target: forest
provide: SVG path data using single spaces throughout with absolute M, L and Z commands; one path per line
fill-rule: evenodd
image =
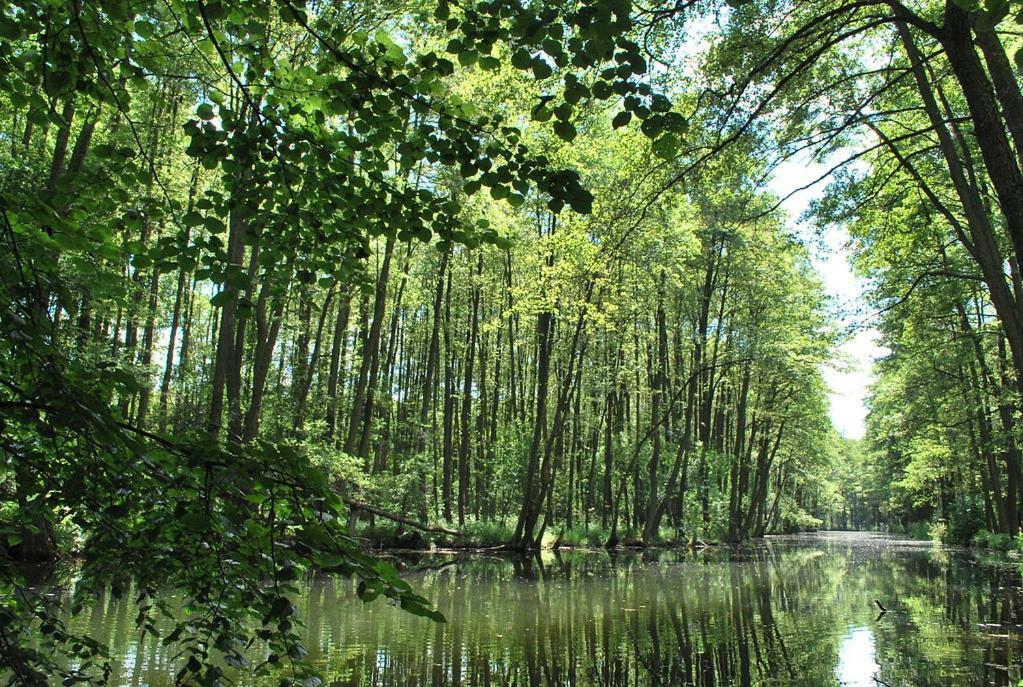
M 106 646 L 64 622 L 61 600 L 31 591 L 39 569 L 75 567 L 75 613 L 102 589 L 133 596 L 137 629 L 181 650 L 180 684 L 220 685 L 226 669 L 288 670 L 311 686 L 293 595 L 310 570 L 356 578 L 359 598 L 386 597 L 406 611 L 442 622 L 442 614 L 373 549 L 483 548 L 524 553 L 567 547 L 697 547 L 821 529 L 886 531 L 1003 549 L 1022 548 L 1023 470 L 1023 93 L 1020 82 L 1023 5 L 1016 0 L 677 0 L 344 0 L 13 0 L 0 8 L 0 676 L 19 686 L 106 681 Z M 864 437 L 844 438 L 832 426 L 826 370 L 848 367 L 841 347 L 855 334 L 818 265 L 816 236 L 843 234 L 885 355 L 875 363 Z M 160 599 L 168 587 L 190 600 L 185 618 Z M 813 198 L 800 218 L 785 211 L 791 195 Z M 803 173 L 780 194 L 770 181 L 795 169 Z M 248 646 L 265 643 L 264 660 L 251 667 Z

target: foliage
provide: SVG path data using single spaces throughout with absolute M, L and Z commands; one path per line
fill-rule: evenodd
M 302 573 L 315 568 L 356 576 L 362 597 L 388 596 L 412 612 L 438 617 L 389 567 L 363 555 L 357 538 L 378 539 L 433 521 L 460 532 L 435 541 L 477 546 L 728 541 L 826 526 L 917 531 L 944 522 L 948 541 L 1003 544 L 1019 530 L 1023 484 L 1019 418 L 1023 342 L 1018 270 L 1023 255 L 1018 74 L 1008 58 L 1019 40 L 994 30 L 1016 10 L 1016 0 L 983 3 L 713 2 L 644 7 L 625 1 L 412 3 L 174 0 L 154 5 L 19 0 L 0 9 L 0 200 L 4 247 L 0 257 L 0 544 L 4 558 L 3 659 L 22 683 L 40 683 L 60 648 L 80 654 L 68 679 L 104 678 L 104 647 L 57 626 L 43 596 L 28 595 L 19 563 L 82 553 L 81 603 L 104 584 L 140 590 L 139 628 L 154 632 L 163 587 L 188 596 L 192 620 L 176 619 L 166 641 L 183 651 L 183 679 L 216 684 L 219 660 L 241 662 L 238 648 L 255 637 L 269 642 L 266 666 L 281 662 L 306 679 L 289 590 Z M 783 163 L 826 162 L 844 159 L 805 220 L 847 231 L 889 354 L 878 366 L 865 440 L 843 441 L 830 426 L 823 373 L 842 338 L 807 245 L 794 234 L 763 182 Z M 39 650 L 28 639 L 42 628 L 52 640 Z
M 947 524 L 942 521 L 937 521 L 930 524 L 927 530 L 928 538 L 936 544 L 941 544 L 945 542 L 948 536 Z
M 364 556 L 342 527 L 344 507 L 324 476 L 299 449 L 259 442 L 245 446 L 218 447 L 202 439 L 171 442 L 128 428 L 110 407 L 109 394 L 131 377 L 108 368 L 93 368 L 80 361 L 61 359 L 29 312 L 5 312 L 6 337 L 3 378 L 21 380 L 20 386 L 8 385 L 4 400 L 4 475 L 15 484 L 24 505 L 16 517 L 2 522 L 5 553 L 15 553 L 46 533 L 37 529 L 52 526 L 48 511 L 64 514 L 84 535 L 77 608 L 103 585 L 111 585 L 116 595 L 134 587 L 141 610 L 137 623 L 143 633 L 156 633 L 155 618 L 168 617 L 176 623 L 162 641 L 179 645 L 186 659 L 179 678 L 216 683 L 222 674 L 213 657 L 235 666 L 245 663 L 240 650 L 258 636 L 267 642 L 267 655 L 257 671 L 290 660 L 296 675 L 303 676 L 294 607 L 288 599 L 301 575 L 312 567 L 359 577 L 363 599 L 385 594 L 413 613 L 441 619 L 388 565 Z M 24 575 L 7 566 L 4 581 L 3 631 L 5 667 L 23 684 L 48 684 L 48 675 L 63 673 L 72 683 L 102 680 L 108 671 L 103 647 L 85 637 L 70 635 L 58 621 L 47 597 L 29 590 Z M 185 619 L 176 617 L 158 596 L 170 586 L 202 612 Z M 57 658 L 63 652 L 78 658 L 67 667 Z M 35 648 L 38 632 L 53 655 Z
M 586 526 L 577 526 L 560 533 L 560 538 L 561 544 L 565 546 L 599 548 L 608 540 L 610 532 L 596 525 Z
M 1008 551 L 1014 549 L 1016 544 L 1016 540 L 1008 535 L 1001 533 L 995 533 L 984 530 L 980 530 L 969 540 L 969 545 L 974 547 L 991 549 L 999 551 Z
M 481 548 L 500 547 L 510 541 L 515 527 L 505 522 L 493 521 L 471 521 L 466 523 L 462 536 L 455 542 L 459 545 L 474 548 Z
M 983 509 L 977 498 L 972 495 L 963 495 L 955 500 L 948 518 L 948 543 L 963 545 L 968 545 L 982 528 L 984 524 L 983 515 Z

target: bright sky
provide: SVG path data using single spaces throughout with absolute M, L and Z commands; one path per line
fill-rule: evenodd
M 845 687 L 873 687 L 880 684 L 886 684 L 875 678 L 881 670 L 876 658 L 876 647 L 873 631 L 868 627 L 851 627 L 842 639 L 838 649 L 839 657 L 839 663 L 835 669 L 835 676 L 839 684 Z
M 828 293 L 833 299 L 837 317 L 843 327 L 854 334 L 840 349 L 842 360 L 834 366 L 826 366 L 822 372 L 830 388 L 830 415 L 835 428 L 846 438 L 863 438 L 867 410 L 865 402 L 869 386 L 874 379 L 872 368 L 874 360 L 883 356 L 887 351 L 879 345 L 880 332 L 876 329 L 877 316 L 863 299 L 864 283 L 852 271 L 847 233 L 842 228 L 828 227 L 822 232 L 810 223 L 801 223 L 797 220 L 811 201 L 822 193 L 826 184 L 826 180 L 806 190 L 797 193 L 783 203 L 783 207 L 811 250 L 815 266 L 821 275 Z M 828 168 L 805 159 L 788 161 L 779 167 L 769 185 L 774 193 L 783 196 L 821 176 Z

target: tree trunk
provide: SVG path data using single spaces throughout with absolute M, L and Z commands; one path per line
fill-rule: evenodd
M 385 312 L 389 271 L 395 240 L 389 237 L 384 248 L 383 258 L 377 282 L 374 301 L 373 317 L 367 338 L 364 342 L 359 372 L 353 396 L 353 402 L 346 440 L 344 446 L 345 453 L 365 457 L 363 448 L 365 444 L 363 425 L 372 426 L 372 397 L 378 368 L 380 339 Z
M 347 345 L 347 331 L 350 314 L 351 294 L 347 292 L 342 298 L 339 306 L 333 333 L 330 365 L 327 391 L 326 432 L 326 439 L 333 445 L 337 427 L 337 420 L 341 394 L 340 387 L 340 378 L 344 371 Z M 420 519 L 426 520 L 425 516 Z
M 459 527 L 465 527 L 465 513 L 469 496 L 471 436 L 470 430 L 472 413 L 472 388 L 475 359 L 476 340 L 478 336 L 480 289 L 477 284 L 470 286 L 470 303 L 469 324 L 467 332 L 462 393 L 460 450 L 459 451 L 458 511 Z M 477 280 L 482 276 L 483 264 L 483 255 L 481 251 L 478 257 Z

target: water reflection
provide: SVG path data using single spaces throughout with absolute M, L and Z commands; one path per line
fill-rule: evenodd
M 873 687 L 879 683 L 875 679 L 880 668 L 875 659 L 875 644 L 873 631 L 868 627 L 856 627 L 850 629 L 842 639 L 839 646 L 839 662 L 835 672 L 838 683 L 844 687 Z
M 585 685 L 608 687 L 766 685 L 860 685 L 927 686 L 1014 685 L 1019 678 L 1021 608 L 1019 571 L 1016 566 L 983 566 L 958 555 L 935 559 L 927 547 L 876 537 L 833 535 L 770 539 L 763 544 L 685 555 L 673 552 L 552 554 L 532 559 L 468 557 L 453 561 L 427 557 L 409 562 L 408 579 L 444 612 L 449 622 L 443 625 L 410 616 L 379 602 L 367 606 L 353 599 L 350 584 L 312 579 L 298 603 L 306 623 L 310 655 L 334 687 L 403 686 L 459 687 Z M 72 622 L 110 640 L 120 661 L 117 685 L 172 685 L 176 659 L 155 640 L 137 641 L 128 604 L 102 598 L 93 610 Z M 873 599 L 881 599 L 890 611 L 877 619 Z M 237 685 L 258 684 L 246 676 L 237 676 Z

